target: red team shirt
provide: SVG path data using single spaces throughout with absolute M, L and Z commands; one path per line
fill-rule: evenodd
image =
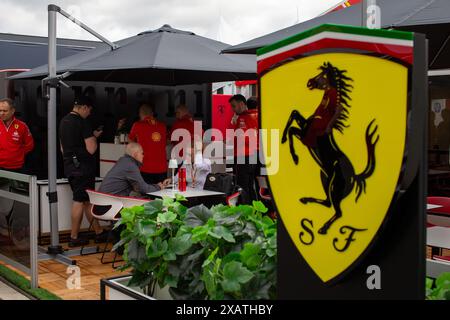
M 170 131 L 170 140 L 174 131 L 178 129 L 183 129 L 187 130 L 190 134 L 191 142 L 193 138 L 194 140 L 194 120 L 191 115 L 186 115 L 181 118 L 182 119 L 177 119 L 174 123 Z M 179 138 L 179 142 L 175 141 L 171 141 L 172 145 L 174 146 L 182 141 L 186 142 L 183 139 Z M 179 155 L 178 156 L 182 158 L 183 158 L 183 150 L 181 150 Z M 201 140 L 203 136 L 203 128 L 201 131 L 201 138 L 200 136 Z
M 180 142 L 174 141 L 171 140 L 172 133 L 176 130 L 179 129 L 186 129 L 188 132 L 189 130 L 191 141 L 194 137 L 194 121 L 190 115 L 186 115 L 181 118 L 182 119 L 177 119 L 174 123 L 170 131 L 170 139 L 173 146 L 177 145 L 179 143 L 184 140 L 180 138 L 179 139 Z M 178 156 L 179 156 L 182 160 L 184 155 L 183 150 L 181 150 Z
M 190 115 L 186 115 L 180 119 L 175 121 L 173 125 L 171 130 L 171 134 L 177 129 L 184 129 L 188 130 L 191 136 L 191 139 L 193 139 L 194 135 L 194 121 Z M 175 143 L 177 142 L 173 142 L 171 143 Z
M 256 140 L 257 138 L 256 148 L 250 144 L 248 138 L 245 139 L 245 144 L 244 148 L 237 145 L 237 138 L 235 138 L 235 144 L 234 148 L 235 152 L 235 156 L 248 156 L 253 154 L 258 151 L 258 145 L 259 141 L 258 132 L 259 125 L 258 118 L 258 110 L 254 109 L 250 109 L 252 110 L 247 110 L 240 114 L 237 119 L 235 124 L 231 124 L 230 128 L 235 130 L 242 129 L 245 133 L 249 129 L 256 129 Z
M 27 125 L 23 122 L 13 117 L 13 120 L 7 128 L 3 121 L 0 121 L 0 167 L 7 169 L 18 169 L 23 166 L 26 154 L 34 148 L 34 141 Z
M 143 120 L 137 121 L 132 127 L 129 135 L 129 139 L 138 143 L 143 147 L 144 153 L 144 157 L 143 164 L 140 169 L 143 173 L 162 173 L 167 171 L 166 142 L 166 125 L 158 121 L 154 118 L 149 116 Z

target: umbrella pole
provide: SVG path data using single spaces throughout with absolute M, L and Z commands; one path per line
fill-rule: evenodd
M 39 259 L 55 259 L 61 262 L 71 265 L 76 264 L 76 261 L 69 258 L 69 256 L 82 254 L 80 249 L 64 251 L 59 242 L 58 207 L 57 186 L 57 154 L 58 150 L 57 145 L 57 87 L 60 85 L 70 87 L 61 80 L 70 75 L 70 71 L 58 76 L 56 72 L 57 68 L 56 44 L 57 34 L 56 22 L 58 12 L 104 42 L 111 46 L 112 51 L 119 47 L 108 40 L 67 13 L 56 5 L 50 4 L 48 8 L 48 77 L 43 80 L 43 87 L 49 88 L 47 95 L 48 101 L 48 184 L 48 195 L 50 217 L 51 243 L 47 250 L 47 254 L 40 254 Z M 97 253 L 97 247 L 83 248 L 84 254 Z
M 48 191 L 49 189 L 48 196 L 51 226 L 51 244 L 48 248 L 48 253 L 53 254 L 59 254 L 63 252 L 61 245 L 59 243 L 58 218 L 57 196 L 56 181 L 57 177 L 56 136 L 57 135 L 56 128 L 57 117 L 56 106 L 56 97 L 57 93 L 56 89 L 57 83 L 51 80 L 56 79 L 56 16 L 57 12 L 48 7 L 48 52 L 49 84 L 48 115 Z

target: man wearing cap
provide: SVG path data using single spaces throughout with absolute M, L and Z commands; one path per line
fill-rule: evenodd
M 166 146 L 167 138 L 166 125 L 163 123 L 158 121 L 154 116 L 153 108 L 149 105 L 144 103 L 139 107 L 139 113 L 140 121 L 135 122 L 132 127 L 129 136 L 129 140 L 138 143 L 142 146 L 145 156 L 143 160 L 143 164 L 140 169 L 145 182 L 149 184 L 156 184 L 166 179 L 167 177 L 167 163 Z
M 15 113 L 15 109 L 13 100 L 6 98 L 0 100 L 0 154 L 0 169 L 21 172 L 24 164 L 26 154 L 33 150 L 34 146 L 33 138 L 27 125 L 23 122 L 15 118 L 14 113 Z
M 93 106 L 92 101 L 87 97 L 80 97 L 75 100 L 72 111 L 61 120 L 59 130 L 60 143 L 64 161 L 64 172 L 69 181 L 73 193 L 71 238 L 69 244 L 70 247 L 74 247 L 88 244 L 88 239 L 78 238 L 78 235 L 84 212 L 89 221 L 92 221 L 91 210 L 91 206 L 86 189 L 95 189 L 95 174 L 96 164 L 94 155 L 97 149 L 97 138 L 101 135 L 102 131 L 93 131 L 86 119 L 91 113 Z M 108 232 L 102 230 L 97 221 L 94 220 L 93 225 L 96 235 L 96 243 L 104 242 Z

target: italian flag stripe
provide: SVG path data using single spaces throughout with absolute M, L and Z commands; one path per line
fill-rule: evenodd
M 329 49 L 348 49 L 365 51 L 388 55 L 403 61 L 408 64 L 412 64 L 413 58 L 413 33 L 407 32 L 380 30 L 373 30 L 364 28 L 323 25 L 317 28 L 313 29 L 258 50 L 258 72 L 262 72 L 285 59 L 318 50 Z M 347 32 L 335 32 L 342 28 L 346 31 L 357 30 L 357 34 L 351 34 Z M 379 36 L 382 34 L 389 35 L 384 37 Z M 320 34 L 314 31 L 320 30 Z
M 346 34 L 350 35 L 350 37 L 358 36 L 377 37 L 381 43 L 387 38 L 392 39 L 413 41 L 413 32 L 408 32 L 393 30 L 374 29 L 370 29 L 359 27 L 339 25 L 324 24 L 280 41 L 257 50 L 257 55 L 260 56 L 272 51 L 303 40 L 324 32 L 328 32 Z

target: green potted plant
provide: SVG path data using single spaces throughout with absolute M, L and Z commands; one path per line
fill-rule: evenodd
M 178 195 L 175 199 L 154 200 L 143 206 L 122 210 L 122 219 L 115 226 L 123 228 L 120 241 L 115 245 L 115 249 L 123 245 L 125 265 L 121 269 L 131 271 L 131 277 L 128 283 L 130 287 L 139 287 L 145 295 L 153 296 L 156 288 L 168 288 L 172 298 L 177 299 L 274 299 L 276 284 L 276 222 L 264 215 L 267 210 L 261 202 L 254 201 L 252 206 L 244 205 L 234 207 L 219 205 L 208 208 L 202 205 L 187 209 L 182 203 L 185 199 Z
M 427 300 L 450 300 L 450 272 L 443 272 L 438 278 L 434 279 L 427 277 L 426 282 L 426 294 Z

